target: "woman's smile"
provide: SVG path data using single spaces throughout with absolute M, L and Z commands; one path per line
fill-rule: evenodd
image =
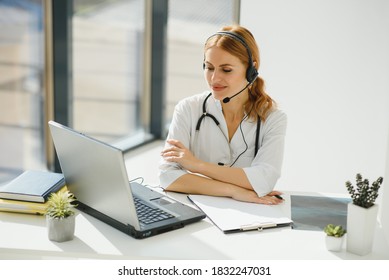
M 215 84 L 211 85 L 212 90 L 215 92 L 219 92 L 224 90 L 228 87 L 226 86 L 225 86 L 218 84 Z

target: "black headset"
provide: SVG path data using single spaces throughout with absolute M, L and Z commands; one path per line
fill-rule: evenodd
M 248 55 L 249 61 L 249 65 L 246 71 L 246 79 L 250 85 L 257 78 L 258 74 L 258 72 L 254 65 L 253 59 L 252 58 L 252 54 L 248 45 L 242 36 L 241 36 L 234 32 L 226 31 L 220 31 L 210 36 L 206 41 L 206 42 L 211 38 L 218 35 L 227 36 L 241 43 L 246 49 Z M 205 64 L 203 61 L 203 69 L 205 69 Z

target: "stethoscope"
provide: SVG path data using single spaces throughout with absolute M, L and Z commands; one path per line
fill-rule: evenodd
M 199 118 L 197 122 L 195 130 L 196 136 L 197 139 L 198 135 L 198 134 L 200 130 L 201 124 L 205 117 L 207 117 L 211 118 L 221 131 L 224 135 L 220 127 L 220 123 L 215 116 L 211 114 L 206 111 L 206 105 L 207 101 L 212 94 L 213 93 L 209 93 L 203 102 L 202 107 L 202 114 Z M 255 142 L 255 146 L 254 157 L 255 158 L 259 148 L 259 137 L 261 121 L 259 117 L 258 116 L 257 125 Z M 230 167 L 234 165 L 235 163 L 243 153 L 245 153 L 248 148 L 243 132 L 241 128 L 241 124 L 239 125 L 242 135 L 244 141 L 246 146 L 245 150 L 230 164 L 229 163 Z M 249 116 L 247 115 L 242 119 L 241 123 Z M 231 160 L 232 162 L 231 157 L 232 152 L 230 147 L 230 162 Z M 220 162 L 217 164 L 222 165 L 226 165 Z M 228 141 L 227 137 L 226 140 Z

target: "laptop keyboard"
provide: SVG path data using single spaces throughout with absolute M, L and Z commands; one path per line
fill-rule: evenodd
M 139 199 L 135 197 L 134 198 L 135 206 L 137 213 L 139 221 L 144 224 L 150 224 L 156 222 L 162 221 L 168 219 L 175 217 L 167 212 L 157 208 L 153 208 L 145 204 Z

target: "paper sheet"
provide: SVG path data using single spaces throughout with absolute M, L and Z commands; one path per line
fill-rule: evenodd
M 282 205 L 267 205 L 243 202 L 237 201 L 233 199 L 224 197 L 217 197 L 202 195 L 189 195 L 188 198 L 203 211 L 212 222 L 223 231 L 229 231 L 238 229 L 250 225 L 258 225 L 272 223 L 279 224 L 292 223 L 292 220 L 286 215 L 282 209 Z

